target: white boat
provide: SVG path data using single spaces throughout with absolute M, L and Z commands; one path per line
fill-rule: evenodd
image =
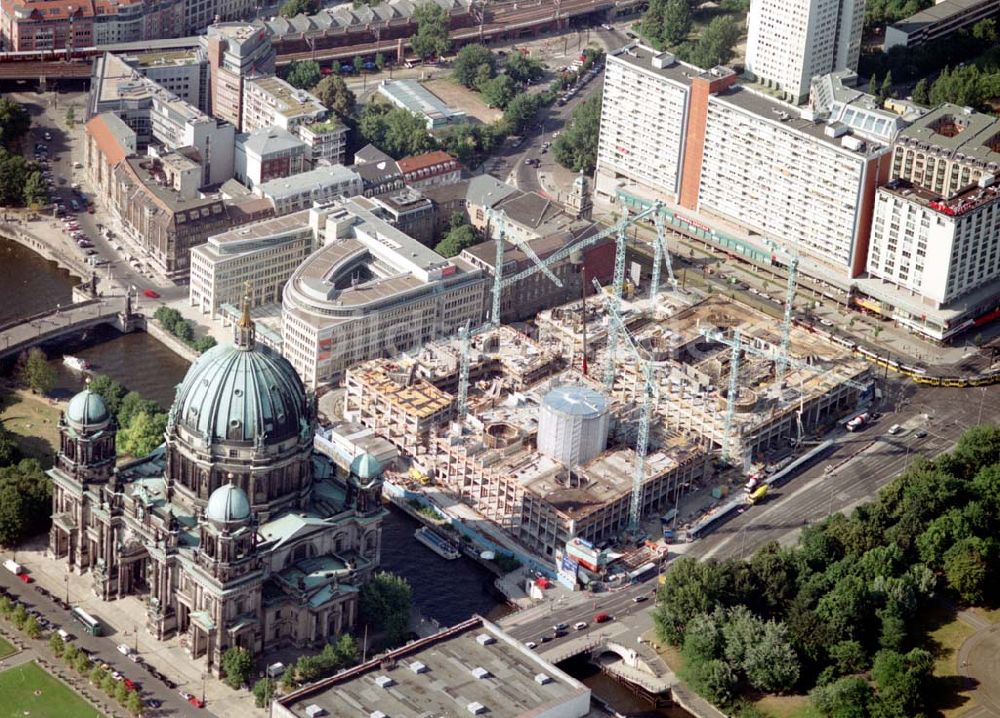
M 84 359 L 68 355 L 63 357 L 63 364 L 74 371 L 84 371 L 91 368 L 91 364 Z
M 415 538 L 421 543 L 429 548 L 443 558 L 450 560 L 459 559 L 461 554 L 453 544 L 426 527 L 419 527 L 414 534 Z

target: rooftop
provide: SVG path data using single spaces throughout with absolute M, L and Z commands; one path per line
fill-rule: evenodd
M 132 175 L 143 185 L 147 194 L 155 198 L 162 208 L 173 213 L 198 209 L 202 211 L 194 213 L 188 219 L 195 220 L 201 217 L 210 217 L 224 210 L 222 201 L 219 197 L 199 195 L 186 199 L 171 186 L 166 184 L 162 170 L 154 159 L 146 158 L 127 158 L 126 163 Z M 212 205 L 217 205 L 219 209 L 215 209 Z
M 951 18 L 965 13 L 987 4 L 985 0 L 941 0 L 934 5 L 891 25 L 891 27 L 903 33 L 910 34 L 926 26 L 946 21 Z
M 407 359 L 395 361 L 377 359 L 369 361 L 351 371 L 353 378 L 393 406 L 396 410 L 419 419 L 428 418 L 454 405 L 455 397 L 439 389 L 428 381 L 421 379 L 409 381 L 410 373 L 414 368 L 414 360 Z
M 436 150 L 418 155 L 402 158 L 398 162 L 401 171 L 405 173 L 417 172 L 421 170 L 445 166 L 446 171 L 457 169 L 458 165 L 456 158 L 445 152 L 440 150 Z
M 939 106 L 898 134 L 897 143 L 902 144 L 913 142 L 930 147 L 936 151 L 946 153 L 955 159 L 992 165 L 991 170 L 1000 169 L 1000 119 L 987 114 L 977 112 L 970 108 L 947 103 Z
M 86 133 L 94 138 L 100 152 L 105 156 L 110 167 L 114 167 L 129 154 L 129 150 L 135 147 L 136 135 L 117 115 L 109 112 L 100 114 L 86 123 Z
M 418 716 L 452 716 L 472 714 L 475 703 L 492 718 L 525 718 L 545 713 L 565 704 L 559 715 L 576 718 L 586 715 L 589 709 L 590 689 L 552 665 L 486 620 L 477 616 L 438 634 L 417 641 L 279 699 L 280 704 L 298 718 L 306 718 L 312 705 L 324 710 L 328 716 L 384 716 L 388 718 L 414 718 Z
M 357 173 L 339 164 L 318 167 L 310 171 L 268 181 L 259 185 L 255 189 L 260 195 L 277 199 L 298 195 L 314 189 L 321 189 L 342 183 L 361 182 Z
M 662 79 L 668 80 L 680 86 L 687 87 L 691 86 L 691 79 L 701 74 L 702 70 L 695 66 L 677 60 L 675 56 L 667 52 L 662 52 L 637 42 L 633 42 L 611 53 L 609 57 L 632 68 Z
M 972 185 L 947 198 L 901 179 L 897 179 L 890 182 L 882 188 L 886 192 L 927 207 L 947 216 L 960 216 L 983 206 L 994 202 L 1000 199 L 1000 186 L 994 181 L 987 186 Z
M 182 66 L 198 64 L 205 60 L 205 53 L 199 48 L 190 48 L 186 49 L 174 49 L 152 50 L 123 57 L 126 62 L 134 67 L 147 68 L 170 66 Z
M 412 112 L 433 120 L 448 120 L 465 116 L 464 111 L 451 107 L 416 80 L 384 80 L 380 84 L 378 89 L 379 93 L 389 98 Z
M 816 115 L 829 122 L 841 122 L 859 135 L 868 136 L 887 144 L 893 142 L 898 132 L 927 112 L 913 104 L 904 104 L 905 112 L 901 114 L 883 108 L 877 98 L 856 88 L 858 80 L 857 74 L 847 69 L 812 78 L 809 103 Z
M 303 230 L 310 230 L 309 223 L 310 210 L 301 211 L 234 228 L 226 232 L 209 237 L 207 243 L 192 249 L 192 251 L 206 254 L 212 257 L 232 256 L 271 247 L 278 243 L 298 239 Z
M 266 95 L 268 104 L 275 112 L 287 118 L 320 115 L 327 113 L 327 108 L 313 95 L 305 90 L 297 89 L 281 78 L 273 76 L 247 80 L 249 88 L 255 88 Z
M 237 135 L 236 140 L 237 147 L 242 145 L 246 152 L 255 154 L 261 157 L 265 157 L 272 154 L 290 152 L 294 150 L 305 151 L 307 145 L 296 136 L 281 127 L 266 127 L 250 133 Z

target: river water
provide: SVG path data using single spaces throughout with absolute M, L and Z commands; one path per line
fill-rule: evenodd
M 493 574 L 464 556 L 452 562 L 441 558 L 413 538 L 413 532 L 420 524 L 400 510 L 391 506 L 383 527 L 382 569 L 404 576 L 411 583 L 415 603 L 422 615 L 444 626 L 454 625 L 476 613 L 495 620 L 509 612 L 492 587 Z M 108 327 L 101 327 L 48 351 L 50 362 L 57 372 L 57 384 L 53 396 L 67 399 L 83 387 L 83 376 L 66 368 L 61 358 L 68 354 L 83 358 L 93 365 L 93 371 L 108 375 L 126 387 L 156 401 L 165 409 L 172 403 L 177 386 L 190 365 L 145 332 L 122 335 Z M 0 239 L 0 324 L 49 310 L 71 301 L 71 289 L 77 281 L 67 272 L 16 243 Z M 688 714 L 667 709 L 653 711 L 624 688 L 585 662 L 569 662 L 563 667 L 624 714 L 635 716 L 664 716 L 682 718 Z

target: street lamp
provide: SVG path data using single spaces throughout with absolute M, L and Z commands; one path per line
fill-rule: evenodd
M 68 604 L 70 603 L 69 582 L 69 573 L 64 574 L 64 579 L 66 595 L 66 603 Z

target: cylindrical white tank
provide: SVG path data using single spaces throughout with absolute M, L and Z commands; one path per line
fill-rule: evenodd
M 551 390 L 543 399 L 539 419 L 538 448 L 541 453 L 568 466 L 580 466 L 601 454 L 606 447 L 609 430 L 609 416 L 607 399 L 603 394 L 585 386 L 563 386 Z

